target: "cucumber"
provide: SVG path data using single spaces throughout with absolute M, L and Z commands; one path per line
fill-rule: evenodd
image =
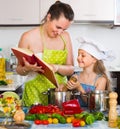
M 57 113 L 53 113 L 52 116 L 52 118 L 57 118 L 59 121 L 59 123 L 64 124 L 66 123 L 66 119 L 61 115 Z

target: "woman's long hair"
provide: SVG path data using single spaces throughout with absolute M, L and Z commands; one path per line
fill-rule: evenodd
M 41 23 L 45 23 L 46 21 L 47 15 L 50 14 L 51 16 L 51 20 L 58 19 L 59 19 L 62 14 L 66 19 L 70 20 L 68 21 L 73 21 L 74 17 L 74 12 L 70 5 L 66 3 L 64 3 L 60 1 L 56 1 L 53 5 L 52 4 L 48 11 L 46 15 L 41 22 Z

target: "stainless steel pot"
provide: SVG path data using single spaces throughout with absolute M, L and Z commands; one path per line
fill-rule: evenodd
M 56 105 L 60 108 L 62 108 L 62 103 L 70 100 L 73 99 L 73 96 L 71 91 L 59 92 L 61 91 L 55 91 L 55 89 L 48 89 L 48 91 L 43 93 L 44 94 L 48 95 L 48 104 Z
M 107 91 L 96 90 L 94 91 L 90 91 L 92 92 L 87 93 L 88 101 L 88 108 L 91 112 L 93 110 L 100 111 L 107 111 L 109 107 L 109 92 Z

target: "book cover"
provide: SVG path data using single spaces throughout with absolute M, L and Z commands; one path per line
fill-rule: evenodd
M 35 62 L 36 62 L 34 57 L 33 56 L 33 52 L 31 50 L 22 48 L 11 48 L 11 50 L 12 50 L 14 54 L 17 58 L 22 66 L 24 66 L 23 57 L 31 64 L 35 64 Z
M 55 77 L 55 74 L 54 73 L 48 64 L 41 59 L 38 55 L 33 53 L 31 50 L 22 48 L 11 48 L 11 49 L 16 57 L 18 59 L 22 66 L 23 65 L 24 67 L 23 57 L 31 64 L 35 64 L 37 61 L 37 65 L 39 66 L 43 66 L 42 67 L 44 71 L 44 73 L 40 73 L 40 74 L 44 74 L 48 80 L 52 82 L 56 87 L 58 87 L 58 83 Z

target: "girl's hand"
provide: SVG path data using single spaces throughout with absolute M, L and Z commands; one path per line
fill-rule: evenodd
M 37 63 L 33 64 L 30 64 L 23 56 L 24 66 L 25 71 L 30 72 L 31 71 L 44 73 L 44 69 L 43 71 L 42 66 L 37 66 Z
M 66 86 L 69 90 L 78 89 L 79 85 L 80 85 L 78 79 L 78 77 L 74 75 L 69 79 L 69 81 L 68 81 Z
M 79 85 L 77 80 L 77 82 L 70 81 L 70 79 L 67 83 L 66 87 L 70 90 L 77 89 Z

